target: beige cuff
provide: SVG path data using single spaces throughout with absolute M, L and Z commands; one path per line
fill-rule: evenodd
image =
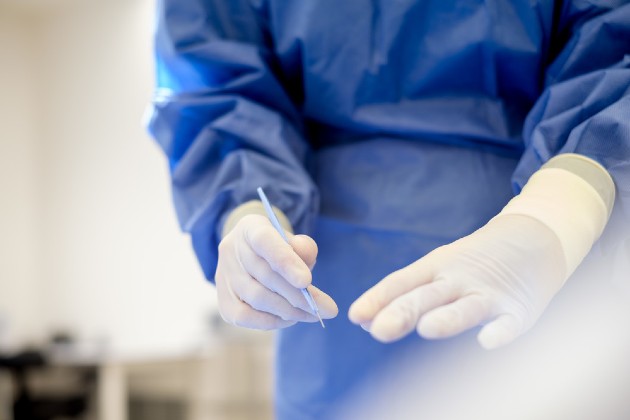
M 544 164 L 542 168 L 558 168 L 566 170 L 579 176 L 585 181 L 590 184 L 601 197 L 610 215 L 612 211 L 615 199 L 615 186 L 612 178 L 606 169 L 600 164 L 594 160 L 583 155 L 571 153 L 557 155 Z
M 599 164 L 584 156 L 568 154 L 555 157 L 531 176 L 521 193 L 510 201 L 497 217 L 507 214 L 516 214 L 528 216 L 538 220 L 551 229 L 560 241 L 565 257 L 567 277 L 576 269 L 601 234 L 611 213 L 615 194 L 614 184 L 608 172 Z
M 221 237 L 223 238 L 232 230 L 239 220 L 245 216 L 253 214 L 261 215 L 267 217 L 264 207 L 261 201 L 257 200 L 251 200 L 235 208 L 229 215 L 226 220 L 223 228 Z M 274 212 L 283 228 L 290 233 L 294 233 L 289 219 L 281 210 L 274 206 L 272 206 Z

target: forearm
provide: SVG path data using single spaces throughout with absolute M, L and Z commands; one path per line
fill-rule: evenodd
M 218 244 L 222 238 L 223 228 L 230 212 L 243 203 L 256 198 L 256 186 L 266 188 L 277 206 L 283 209 L 297 230 L 308 232 L 317 210 L 318 192 L 305 166 L 311 148 L 302 129 L 301 117 L 275 70 L 273 52 L 269 47 L 263 16 L 246 0 L 208 2 L 203 0 L 159 0 L 157 9 L 156 48 L 157 88 L 148 124 L 150 131 L 167 156 L 171 172 L 174 203 L 181 228 L 191 234 L 193 246 L 207 278 L 213 280 L 216 270 Z M 216 13 L 229 5 L 229 13 Z

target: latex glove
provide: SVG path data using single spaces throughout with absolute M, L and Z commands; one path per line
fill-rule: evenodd
M 318 322 L 318 318 L 313 314 L 300 289 L 307 287 L 319 308 L 320 314 L 324 319 L 331 318 L 337 315 L 338 311 L 336 304 L 330 297 L 312 285 L 311 270 L 315 263 L 318 249 L 315 242 L 309 236 L 288 234 L 290 244 L 287 244 L 266 217 L 258 214 L 250 214 L 242 217 L 224 237 L 219 246 L 219 257 L 215 279 L 220 313 L 226 322 L 239 326 L 265 330 L 283 328 L 293 325 L 298 322 Z
M 353 322 L 364 325 L 376 339 L 385 342 L 394 341 L 415 330 L 425 338 L 445 338 L 490 321 L 479 333 L 479 341 L 485 348 L 493 348 L 509 342 L 528 329 L 540 315 L 552 297 L 561 286 L 565 277 L 565 270 L 560 242 L 551 230 L 537 220 L 525 216 L 511 215 L 495 219 L 474 233 L 451 244 L 439 248 L 412 264 L 388 276 L 358 299 L 350 308 L 350 318 Z
M 606 171 L 594 162 L 579 156 L 563 155 L 559 163 L 555 160 L 532 177 L 520 195 L 510 202 L 500 214 L 479 230 L 453 243 L 439 248 L 412 264 L 388 276 L 361 296 L 350 308 L 349 318 L 369 331 L 377 340 L 388 342 L 399 339 L 414 330 L 426 338 L 443 338 L 455 335 L 478 325 L 485 324 L 477 338 L 484 348 L 493 348 L 509 343 L 532 326 L 555 294 L 584 257 L 605 226 L 614 200 L 614 185 Z M 572 170 L 559 169 L 562 165 Z

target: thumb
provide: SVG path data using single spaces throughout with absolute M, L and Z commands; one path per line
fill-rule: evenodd
M 477 337 L 478 341 L 482 347 L 488 350 L 494 349 L 508 344 L 517 338 L 522 332 L 522 323 L 517 317 L 512 314 L 502 314 L 493 321 L 487 324 L 482 328 Z

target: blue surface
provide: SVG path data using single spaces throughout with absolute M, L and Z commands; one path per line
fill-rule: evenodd
M 313 282 L 338 302 L 341 314 L 323 330 L 315 324 L 294 326 L 279 336 L 277 409 L 279 419 L 323 418 L 330 407 L 384 361 L 395 357 L 402 346 L 418 346 L 419 355 L 431 346 L 415 336 L 393 345 L 380 345 L 346 319 L 347 307 L 357 296 L 388 273 L 482 226 L 522 187 L 532 173 L 554 155 L 566 152 L 582 153 L 602 163 L 613 176 L 618 190 L 614 218 L 630 221 L 630 5 L 628 1 L 567 1 L 495 0 L 491 1 L 335 0 L 163 0 L 158 2 L 156 52 L 158 82 L 150 129 L 168 157 L 172 174 L 174 201 L 182 228 L 191 234 L 196 253 L 208 279 L 213 279 L 222 222 L 233 207 L 256 197 L 256 187 L 263 186 L 270 200 L 287 214 L 297 232 L 309 233 L 317 240 L 320 251 Z

